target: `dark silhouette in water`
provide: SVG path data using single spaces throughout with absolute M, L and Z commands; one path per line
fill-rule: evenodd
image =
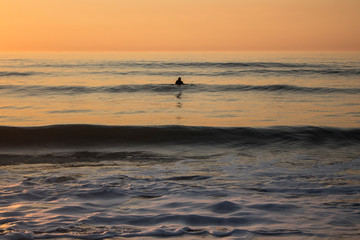
M 179 77 L 177 81 L 174 83 L 177 85 L 183 85 L 184 84 L 181 79 L 181 77 Z
M 177 81 L 174 83 L 179 86 L 179 92 L 177 96 L 175 96 L 179 99 L 181 99 L 182 92 L 181 85 L 185 85 L 184 84 L 181 79 L 181 77 L 179 77 Z

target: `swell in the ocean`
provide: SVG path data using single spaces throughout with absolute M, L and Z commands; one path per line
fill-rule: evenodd
M 0 91 L 6 91 L 6 93 L 11 93 L 28 95 L 35 96 L 33 95 L 55 94 L 66 95 L 81 94 L 104 93 L 135 93 L 148 92 L 163 93 L 172 92 L 180 90 L 185 90 L 189 93 L 206 92 L 249 92 L 253 91 L 268 92 L 296 93 L 305 94 L 329 94 L 333 93 L 348 94 L 360 94 L 360 88 L 346 88 L 324 87 L 305 87 L 293 85 L 283 85 L 279 84 L 269 85 L 245 85 L 241 84 L 223 85 L 195 84 L 189 84 L 181 86 L 181 88 L 172 84 L 147 84 L 137 85 L 127 85 L 105 86 L 96 87 L 84 86 L 36 86 L 32 85 L 28 86 L 16 85 L 0 85 Z
M 12 71 L 14 72 L 6 71 L 0 71 L 0 77 L 4 77 L 17 76 L 27 76 L 40 74 L 42 73 L 30 72 L 24 72 Z
M 63 147 L 78 146 L 149 145 L 189 145 L 193 146 L 200 145 L 208 146 L 215 145 L 223 145 L 231 147 L 236 146 L 260 146 L 272 144 L 297 145 L 306 145 L 311 146 L 312 144 L 338 146 L 351 145 L 360 143 L 360 129 L 347 129 L 324 127 L 302 126 L 304 127 L 288 127 L 284 126 L 263 128 L 239 127 L 224 128 L 218 127 L 174 126 L 115 126 L 93 125 L 51 125 L 53 126 L 31 127 L 0 127 L 0 147 L 4 148 L 29 147 Z
M 356 76 L 360 75 L 360 70 L 356 64 L 332 63 L 300 63 L 278 62 L 180 62 L 148 61 L 89 61 L 76 61 L 72 63 L 55 62 L 49 63 L 44 60 L 39 62 L 29 59 L 21 61 L 21 66 L 12 64 L 1 63 L 2 67 L 14 69 L 21 67 L 22 71 L 0 71 L 0 77 L 21 76 L 25 76 L 51 73 L 55 70 L 60 70 L 65 71 L 74 69 L 78 69 L 78 73 L 97 75 L 112 75 L 149 76 L 173 76 L 179 74 L 186 76 L 233 76 L 256 75 L 295 76 L 316 75 L 325 76 L 323 75 L 336 76 Z M 40 71 L 34 72 L 25 71 L 30 68 L 33 69 L 39 69 Z
M 264 68 L 310 68 L 314 69 L 321 68 L 330 69 L 336 66 L 344 68 L 351 68 L 354 64 L 345 63 L 347 64 L 335 63 L 323 63 L 283 62 L 274 62 L 270 61 L 256 62 L 241 62 L 237 61 L 233 62 L 229 61 L 223 62 L 215 62 L 185 61 L 146 61 L 138 60 L 140 61 L 107 60 L 85 61 L 77 60 L 73 63 L 65 63 L 61 61 L 46 61 L 46 59 L 41 60 L 29 59 L 6 59 L 5 61 L 1 61 L 3 66 L 14 66 L 12 62 L 24 63 L 25 61 L 24 67 L 60 68 L 79 68 L 86 67 L 84 68 L 95 67 L 113 67 L 120 68 L 122 67 L 127 68 L 131 67 L 150 68 L 160 68 L 164 67 L 179 68 L 189 67 L 202 68 L 243 68 L 251 67 Z M 5 62 L 10 62 L 10 65 Z

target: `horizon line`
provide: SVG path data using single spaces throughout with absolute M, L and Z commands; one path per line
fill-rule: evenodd
M 360 53 L 360 49 L 358 50 L 84 50 L 27 50 L 17 50 L 1 51 L 0 49 L 0 54 L 11 53 Z

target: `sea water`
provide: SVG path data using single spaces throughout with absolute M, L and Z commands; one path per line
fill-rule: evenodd
M 190 239 L 218 238 L 231 239 L 358 239 L 360 235 L 360 54 L 336 53 L 83 53 L 22 54 L 0 54 L 0 239 L 149 239 L 163 237 Z M 178 86 L 173 84 L 180 76 L 186 85 Z

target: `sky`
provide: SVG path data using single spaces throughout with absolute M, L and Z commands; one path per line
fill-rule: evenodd
M 40 51 L 106 51 L 360 51 L 360 0 L 0 0 L 0 52 L 29 51 L 33 52 Z

